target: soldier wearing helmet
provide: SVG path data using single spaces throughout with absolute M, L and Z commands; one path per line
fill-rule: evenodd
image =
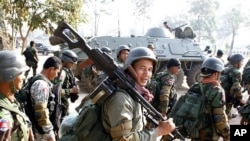
M 121 67 L 123 67 L 124 64 L 128 54 L 130 52 L 130 48 L 126 45 L 122 45 L 118 47 L 117 50 L 116 54 L 117 60 L 118 65 Z
M 29 69 L 25 62 L 25 58 L 18 53 L 14 53 L 13 51 L 0 51 L 0 61 L 1 59 L 0 68 L 0 140 L 7 140 L 16 141 L 23 140 L 27 141 L 30 140 L 34 140 L 34 139 L 31 127 L 31 123 L 29 119 L 25 114 L 20 107 L 20 105 L 15 98 L 14 95 L 17 91 L 21 89 L 23 84 L 23 79 L 24 81 L 25 77 L 24 73 Z M 13 110 L 15 111 L 17 112 L 13 112 Z
M 222 58 L 224 53 L 223 52 L 221 49 L 218 49 L 217 52 L 216 57 L 222 60 L 223 64 L 224 62 L 224 60 Z
M 201 69 L 201 82 L 196 83 L 190 87 L 189 91 L 195 92 L 201 94 L 203 93 L 207 99 L 206 106 L 204 111 L 208 111 L 208 113 L 204 112 L 208 118 L 203 120 L 205 127 L 200 130 L 198 135 L 200 136 L 197 138 L 191 138 L 191 140 L 201 140 L 218 141 L 221 136 L 225 141 L 230 141 L 230 133 L 229 124 L 226 113 L 225 112 L 225 94 L 223 89 L 220 84 L 220 75 L 221 73 L 224 69 L 224 63 L 219 59 L 215 57 L 210 57 L 206 59 L 203 62 Z
M 69 105 L 68 98 L 72 99 L 71 100 L 71 102 L 76 102 L 74 101 L 78 98 L 78 94 L 80 91 L 80 89 L 76 82 L 75 77 L 71 69 L 72 69 L 73 65 L 78 62 L 78 57 L 75 52 L 74 52 L 71 50 L 64 50 L 61 54 L 60 58 L 62 63 L 62 68 L 58 76 L 54 81 L 54 85 L 55 84 L 61 83 L 61 94 L 62 112 L 62 118 L 68 115 L 68 111 Z
M 159 126 L 152 130 L 148 130 L 143 127 L 143 111 L 140 103 L 134 99 L 127 93 L 125 89 L 117 88 L 115 92 L 111 96 L 107 98 L 103 104 L 102 121 L 105 129 L 110 135 L 114 141 L 123 140 L 133 140 L 137 141 L 142 140 L 156 140 L 156 137 L 168 134 L 176 128 L 171 118 L 166 121 L 160 121 Z M 129 79 L 133 79 L 135 82 L 135 88 L 145 99 L 150 101 L 153 97 L 145 87 L 152 75 L 152 74 L 156 68 L 157 60 L 155 56 L 151 50 L 145 47 L 137 47 L 133 49 L 128 55 L 123 68 L 125 73 Z
M 225 70 L 230 78 L 228 82 L 229 88 L 223 88 L 225 89 L 226 97 L 226 112 L 230 120 L 232 117 L 232 113 L 231 113 L 233 105 L 235 107 L 236 107 L 240 105 L 244 105 L 246 102 L 243 98 L 241 90 L 242 86 L 241 87 L 242 75 L 240 71 L 240 70 L 243 66 L 243 62 L 245 57 L 241 54 L 232 54 L 229 59 L 229 62 L 230 64 Z
M 103 80 L 107 77 L 105 73 L 94 65 L 95 64 L 92 64 L 90 65 L 85 68 L 84 68 L 83 72 L 88 82 L 88 86 L 87 86 L 89 91 L 92 92 Z M 111 49 L 108 47 L 105 47 L 101 48 L 101 50 L 102 52 L 108 54 L 106 55 L 111 55 Z M 81 102 L 81 104 L 75 108 L 77 110 L 75 111 L 80 111 L 80 110 L 84 104 L 85 103 L 85 99 L 84 98 Z

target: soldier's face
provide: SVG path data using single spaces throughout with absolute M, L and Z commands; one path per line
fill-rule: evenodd
M 15 80 L 14 78 L 14 84 L 16 89 L 19 90 L 21 89 L 23 85 L 23 81 L 25 78 L 25 77 L 24 73 L 20 73 L 16 78 Z
M 150 79 L 152 75 L 153 69 L 153 61 L 148 59 L 143 59 L 136 61 L 133 65 L 133 67 L 137 75 L 137 77 L 136 81 L 139 85 L 143 87 L 146 86 L 146 85 Z
M 120 53 L 119 57 L 122 62 L 126 62 L 125 61 L 129 52 L 128 50 L 122 50 Z
M 60 67 L 58 68 L 51 67 L 50 70 L 49 78 L 47 79 L 52 80 L 54 80 L 57 76 L 59 73 L 61 68 Z

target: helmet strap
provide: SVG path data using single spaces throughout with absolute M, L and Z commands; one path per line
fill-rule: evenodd
M 134 69 L 130 64 L 128 67 L 128 70 L 130 74 L 133 78 L 137 80 L 138 77 L 137 74 Z
M 18 91 L 15 86 L 14 81 L 11 81 L 11 85 L 10 83 L 11 87 L 11 92 L 13 93 L 17 93 Z

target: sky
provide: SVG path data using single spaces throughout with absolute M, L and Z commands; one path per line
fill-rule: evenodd
M 110 6 L 112 13 L 112 15 L 101 15 L 99 21 L 100 22 L 98 30 L 98 34 L 99 36 L 106 35 L 117 35 L 118 27 L 118 12 L 119 14 L 120 27 L 121 35 L 124 36 L 128 36 L 131 34 L 135 34 L 139 36 L 144 35 L 148 28 L 153 27 L 157 27 L 162 26 L 162 21 L 164 21 L 164 17 L 181 14 L 182 13 L 186 11 L 187 11 L 187 3 L 184 2 L 187 0 L 155 0 L 151 7 L 151 11 L 150 13 L 151 19 L 149 20 L 145 20 L 144 24 L 137 19 L 133 17 L 132 13 L 134 9 L 130 1 L 126 0 L 115 0 Z M 249 4 L 248 0 L 219 0 L 221 8 L 221 10 L 227 10 L 235 6 L 239 3 L 246 3 L 240 8 L 245 9 L 249 9 Z M 93 26 L 93 22 L 89 24 L 83 24 L 80 29 L 81 33 L 87 36 L 91 36 L 91 33 L 92 35 L 94 30 Z M 221 13 L 223 12 L 218 12 Z

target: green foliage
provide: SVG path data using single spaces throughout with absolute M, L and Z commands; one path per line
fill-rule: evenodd
M 189 10 L 189 15 L 190 13 L 189 19 L 193 28 L 193 30 L 197 32 L 198 40 L 199 40 L 202 38 L 207 40 L 214 44 L 215 41 L 215 35 L 214 31 L 215 31 L 217 27 L 216 26 L 217 24 L 215 19 L 216 11 L 218 10 L 219 6 L 218 2 L 214 0 L 189 0 L 190 9 Z
M 46 0 L 42 1 L 36 0 L 9 0 L 11 1 L 5 0 L 1 0 L 3 1 L 0 5 L 5 14 L 5 19 L 8 24 L 11 25 L 13 31 L 17 32 L 17 30 L 20 34 L 23 41 L 25 43 L 30 32 L 36 29 L 40 29 L 44 30 L 47 34 L 53 32 L 53 28 L 52 25 L 56 24 L 62 20 L 63 19 L 67 21 L 69 23 L 74 26 L 81 22 L 86 22 L 84 17 L 82 17 L 82 13 L 81 9 L 82 5 L 82 1 L 80 0 Z

